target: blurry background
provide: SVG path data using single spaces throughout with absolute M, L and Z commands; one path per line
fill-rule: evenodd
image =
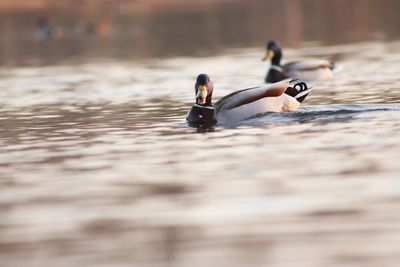
M 162 57 L 182 55 L 213 55 L 227 48 L 250 47 L 262 47 L 269 37 L 280 40 L 285 46 L 298 47 L 304 42 L 322 45 L 329 45 L 372 40 L 392 40 L 399 37 L 399 1 L 393 0 L 378 1 L 374 0 L 339 0 L 335 1 L 291 0 L 280 1 L 270 0 L 200 0 L 196 1 L 180 0 L 64 0 L 58 1 L 44 0 L 20 1 L 0 0 L 0 64 L 14 65 L 23 64 L 49 64 L 67 60 L 86 60 L 91 57 L 135 59 L 135 58 Z
M 400 263 L 400 65 L 400 0 L 60 0 L 0 0 L 0 267 L 167 267 L 395 267 Z M 235 90 L 262 83 L 268 67 L 262 60 L 266 41 L 275 38 L 284 45 L 284 61 L 313 58 L 324 58 L 336 61 L 341 70 L 332 81 L 309 82 L 314 89 L 298 111 L 293 113 L 270 113 L 233 125 L 219 125 L 205 129 L 188 127 L 184 116 L 194 100 L 193 84 L 198 73 L 208 72 L 214 82 L 213 98 L 217 99 Z

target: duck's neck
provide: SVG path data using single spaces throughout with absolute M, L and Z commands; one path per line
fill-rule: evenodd
M 211 101 L 209 102 L 204 103 L 206 104 L 199 104 L 198 101 L 196 101 L 196 105 L 207 107 L 212 107 L 213 105 Z
M 274 56 L 276 57 L 272 58 L 271 63 L 272 66 L 276 66 L 280 67 L 281 56 L 280 55 L 278 56 Z
M 206 102 L 203 104 L 199 104 L 197 99 L 196 101 L 196 104 L 200 106 L 205 106 L 210 107 L 210 106 L 212 107 L 213 106 L 212 101 L 212 97 L 210 94 L 208 97 L 207 95 Z
M 274 70 L 279 72 L 283 72 L 283 70 L 281 66 L 277 65 L 275 65 L 271 64 L 270 69 L 270 70 Z
M 271 65 L 276 66 L 281 66 L 280 63 L 282 56 L 282 51 L 279 49 L 275 50 L 274 51 L 274 55 L 272 59 L 271 60 Z

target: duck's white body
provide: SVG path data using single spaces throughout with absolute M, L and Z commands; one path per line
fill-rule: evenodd
M 300 104 L 295 98 L 284 93 L 289 84 L 289 80 L 284 80 L 284 81 L 272 84 L 268 84 L 249 89 L 238 91 L 224 97 L 215 104 L 215 112 L 216 120 L 220 123 L 231 123 L 247 119 L 263 113 L 270 112 L 295 111 L 299 108 Z M 271 96 L 270 93 L 278 94 L 278 96 Z M 260 99 L 260 95 L 266 95 Z M 250 100 L 258 98 L 258 100 L 252 101 Z
M 298 61 L 286 63 L 282 67 L 283 72 L 287 74 L 290 77 L 302 80 L 309 80 L 307 81 L 316 80 L 330 80 L 334 78 L 333 70 L 333 66 L 331 62 L 327 60 L 321 59 L 313 59 L 315 60 Z

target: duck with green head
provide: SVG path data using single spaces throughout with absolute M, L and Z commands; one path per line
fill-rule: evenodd
M 188 112 L 186 119 L 190 125 L 211 125 L 218 122 L 224 124 L 229 123 L 233 123 L 248 119 L 262 113 L 271 112 L 296 111 L 302 102 L 310 92 L 311 90 L 304 82 L 285 80 L 275 83 L 252 87 L 235 91 L 223 97 L 213 105 L 212 102 L 212 97 L 214 86 L 210 78 L 207 74 L 201 74 L 197 76 L 195 84 L 195 102 Z
M 291 78 L 309 81 L 312 80 L 328 80 L 333 78 L 333 70 L 335 66 L 332 62 L 324 59 L 314 59 L 310 60 L 298 61 L 289 62 L 281 66 L 282 53 L 282 49 L 278 42 L 272 40 L 267 43 L 266 47 L 266 51 L 265 55 L 262 60 L 270 62 L 270 66 L 265 79 L 265 82 L 272 83 L 280 81 L 287 78 Z

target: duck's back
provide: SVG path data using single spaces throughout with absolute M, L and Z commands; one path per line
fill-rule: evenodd
M 282 68 L 284 72 L 288 74 L 288 76 L 302 80 L 329 80 L 333 78 L 333 73 L 332 71 L 333 65 L 330 61 L 322 59 L 313 59 L 315 60 L 296 61 L 285 64 Z
M 218 123 L 226 123 L 235 122 L 247 119 L 263 113 L 270 112 L 295 111 L 301 104 L 294 98 L 283 93 L 287 87 L 288 81 L 283 81 L 280 83 L 260 86 L 238 91 L 230 94 L 224 97 L 215 103 L 215 112 Z M 281 90 L 280 95 L 272 97 L 271 96 L 265 97 L 259 97 L 274 88 Z

